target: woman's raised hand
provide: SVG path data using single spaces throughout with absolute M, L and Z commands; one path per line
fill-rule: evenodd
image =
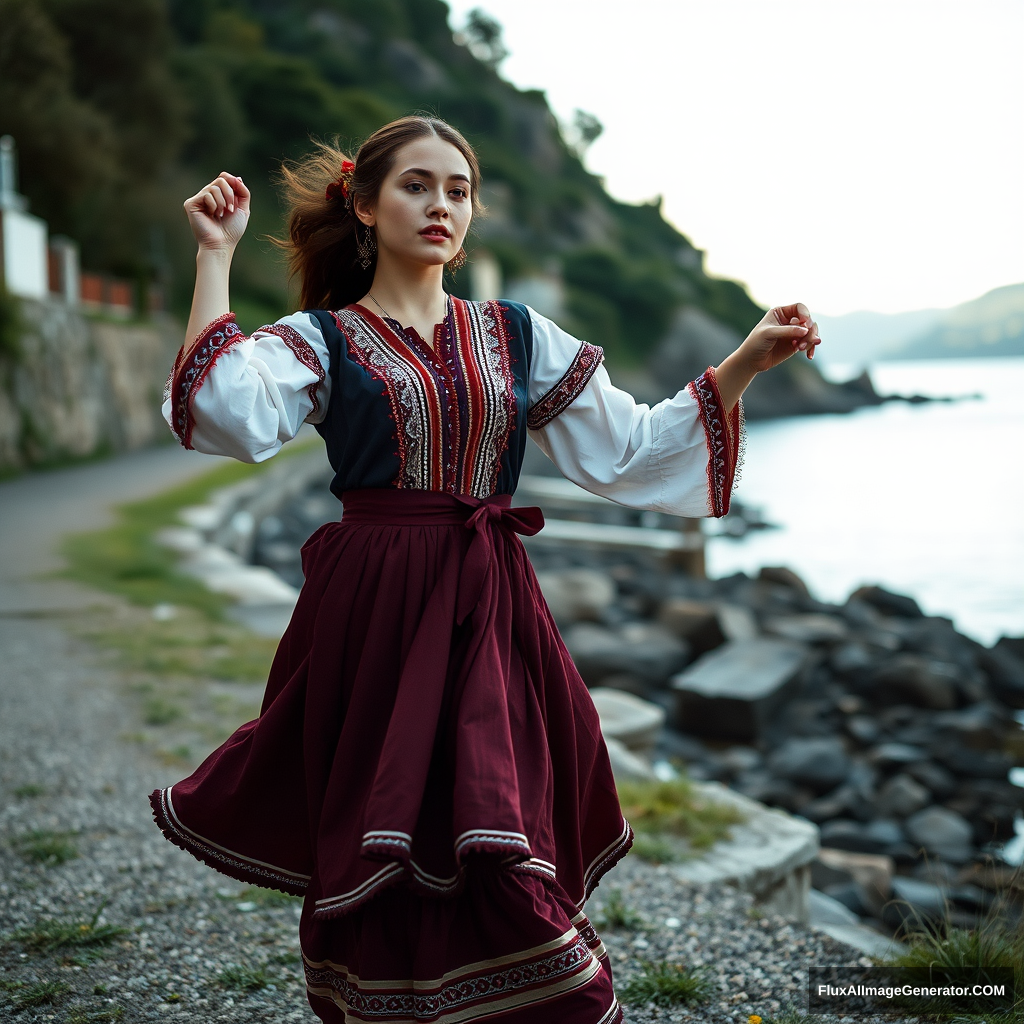
M 223 171 L 219 176 L 183 204 L 192 230 L 200 249 L 232 251 L 242 237 L 248 221 L 250 209 L 250 193 L 241 178 Z
M 746 360 L 752 369 L 758 372 L 772 368 L 798 352 L 804 351 L 808 359 L 813 358 L 814 350 L 821 341 L 816 323 L 812 319 L 808 309 L 802 302 L 770 309 L 742 344 L 737 354 Z

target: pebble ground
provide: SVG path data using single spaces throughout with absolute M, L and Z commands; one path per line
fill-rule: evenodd
M 73 621 L 59 617 L 0 617 L 0 1021 L 55 1021 L 80 1024 L 163 1020 L 183 1022 L 316 1022 L 304 999 L 297 939 L 299 901 L 227 880 L 167 843 L 152 823 L 146 794 L 187 774 L 181 765 L 162 764 L 137 738 L 140 723 L 138 701 L 105 653 L 76 637 Z M 749 1014 L 793 1020 L 805 998 L 807 966 L 812 962 L 857 964 L 859 955 L 822 934 L 761 914 L 747 895 L 728 889 L 683 888 L 669 872 L 630 856 L 607 876 L 586 909 L 599 922 L 614 896 L 640 918 L 629 927 L 602 927 L 619 991 L 641 971 L 641 960 L 678 962 L 708 972 L 712 995 L 699 1005 L 663 1007 L 633 1003 L 625 1007 L 627 1022 L 706 1021 L 710 1024 L 745 1024 Z M 97 910 L 96 926 L 113 925 L 127 930 L 104 947 L 34 951 L 31 936 L 49 921 L 70 922 L 84 936 Z M 40 864 L 24 856 L 33 835 L 73 855 L 62 863 Z

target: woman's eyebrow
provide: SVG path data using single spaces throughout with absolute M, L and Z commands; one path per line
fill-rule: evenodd
M 409 174 L 415 174 L 422 177 L 435 178 L 435 173 L 427 169 L 413 167 L 403 171 L 399 176 L 403 176 Z M 451 179 L 455 179 L 470 182 L 469 176 L 461 173 L 454 173 L 447 176 Z

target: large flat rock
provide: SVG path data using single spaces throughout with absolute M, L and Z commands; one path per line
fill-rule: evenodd
M 670 680 L 670 685 L 676 696 L 676 723 L 679 728 L 698 735 L 749 742 L 757 738 L 778 706 L 788 698 L 799 683 L 808 661 L 808 649 L 801 644 L 781 639 L 759 637 L 754 639 L 731 641 L 704 655 L 693 664 Z
M 666 714 L 662 707 L 633 695 L 613 688 L 597 687 L 589 691 L 600 718 L 602 733 L 606 740 L 617 739 L 629 749 L 642 754 L 650 754 L 656 745 L 659 734 L 665 722 Z

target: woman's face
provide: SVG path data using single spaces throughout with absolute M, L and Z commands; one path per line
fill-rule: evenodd
M 362 222 L 375 227 L 378 249 L 405 260 L 432 265 L 444 264 L 456 255 L 463 244 L 472 216 L 472 198 L 470 190 L 470 168 L 464 156 L 455 146 L 433 135 L 404 144 L 396 153 L 393 165 L 382 185 L 376 204 L 371 209 L 357 202 L 357 212 Z

